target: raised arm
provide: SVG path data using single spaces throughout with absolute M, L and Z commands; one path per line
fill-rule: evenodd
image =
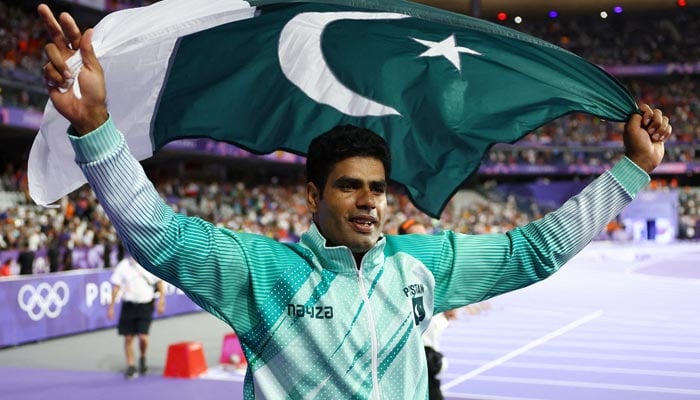
M 190 218 L 174 212 L 160 197 L 138 162 L 130 153 L 124 137 L 114 125 L 108 113 L 104 74 L 91 43 L 92 30 L 81 33 L 72 17 L 64 12 L 57 21 L 48 6 L 42 4 L 37 8 L 53 40 L 44 48 L 48 59 L 44 72 L 50 98 L 58 112 L 70 122 L 70 139 L 76 154 L 76 160 L 125 245 L 134 258 L 150 272 L 182 289 L 201 306 L 221 318 L 243 333 L 257 322 L 259 317 L 256 313 L 231 312 L 231 310 L 248 310 L 254 289 L 250 282 L 250 264 L 247 253 L 282 246 L 264 238 L 235 234 L 198 218 Z M 66 60 L 79 51 L 84 64 L 78 76 L 81 96 L 77 97 L 72 88 L 74 84 Z M 260 286 L 264 291 L 267 282 L 263 281 Z
M 625 157 L 612 168 L 593 181 L 579 194 L 570 199 L 557 210 L 548 214 L 543 218 L 503 234 L 467 235 L 447 233 L 443 247 L 448 249 L 446 257 L 436 262 L 436 281 L 448 283 L 437 286 L 436 297 L 439 307 L 438 311 L 478 301 L 526 286 L 550 276 L 588 244 L 601 230 L 631 202 L 637 193 L 647 185 L 650 179 L 648 174 L 660 164 L 664 154 L 664 141 L 671 135 L 672 128 L 667 117 L 663 116 L 661 112 L 646 105 L 640 105 L 641 114 L 632 114 L 626 124 L 624 133 Z M 431 260 L 437 252 L 430 248 L 426 248 L 425 260 Z

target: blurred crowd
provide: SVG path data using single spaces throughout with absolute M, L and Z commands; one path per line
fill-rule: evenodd
M 649 13 L 609 13 L 608 18 L 604 19 L 594 12 L 588 15 L 564 16 L 555 19 L 549 18 L 529 19 L 520 25 L 510 21 L 505 24 L 512 28 L 519 30 L 557 45 L 593 62 L 600 65 L 674 63 L 700 61 L 700 7 L 686 7 L 664 11 L 654 11 L 652 18 Z
M 29 269 L 28 273 L 67 270 L 75 268 L 100 268 L 113 266 L 117 259 L 112 253 L 119 249 L 119 241 L 114 229 L 92 191 L 86 186 L 61 199 L 56 208 L 44 208 L 34 205 L 20 189 L 26 186 L 26 173 L 8 169 L 2 177 L 0 204 L 0 251 L 13 250 L 21 253 L 43 252 L 48 260 L 41 270 Z M 251 183 L 239 181 L 208 182 L 169 178 L 155 183 L 159 193 L 174 210 L 211 221 L 218 226 L 241 232 L 259 233 L 280 241 L 295 242 L 310 224 L 310 216 L 306 209 L 305 188 L 302 183 L 280 183 L 275 177 L 268 182 Z M 447 205 L 440 219 L 433 219 L 418 211 L 399 187 L 392 187 L 388 194 L 388 203 L 386 233 L 395 234 L 400 224 L 408 218 L 417 219 L 435 233 L 448 229 L 464 233 L 502 233 L 540 217 L 553 208 L 539 204 L 532 199 L 518 198 L 512 194 L 504 194 L 494 180 L 457 192 Z M 700 188 L 679 187 L 664 180 L 655 180 L 650 190 L 679 190 L 679 239 L 700 239 Z M 611 224 L 608 231 L 599 239 L 612 239 L 619 225 Z M 74 259 L 77 249 L 85 253 L 79 262 Z M 14 262 L 14 271 L 19 271 L 18 256 Z M 7 193 L 15 193 L 12 198 L 6 197 Z
M 9 270 L 17 272 L 19 259 L 28 259 L 40 251 L 49 260 L 38 272 L 80 268 L 88 262 L 75 260 L 76 249 L 102 249 L 92 255 L 91 265 L 111 266 L 119 249 L 118 237 L 90 189 L 84 187 L 62 199 L 56 208 L 41 208 L 32 204 L 27 195 L 26 161 L 0 159 L 3 169 L 0 178 L 0 252 L 13 251 L 18 255 L 0 260 L 0 275 Z M 700 62 L 700 7 L 658 15 L 652 20 L 643 15 L 615 15 L 606 21 L 596 17 L 571 17 L 527 23 L 513 27 L 561 46 L 601 65 Z M 204 181 L 171 177 L 155 180 L 157 189 L 175 211 L 198 216 L 235 231 L 260 233 L 281 241 L 295 241 L 310 223 L 306 208 L 303 183 L 273 180 L 250 182 L 235 180 Z M 622 124 L 603 121 L 590 115 L 573 114 L 541 127 L 513 145 L 496 145 L 484 160 L 483 165 L 498 173 L 509 173 L 514 166 L 570 166 L 572 175 L 592 167 L 612 165 L 622 154 Z M 448 204 L 440 219 L 431 219 L 415 209 L 407 196 L 397 187 L 389 192 L 387 233 L 395 233 L 402 220 L 414 218 L 437 232 L 446 229 L 467 233 L 504 232 L 541 216 L 550 210 L 536 202 L 501 194 L 495 181 L 458 193 Z M 43 61 L 44 28 L 32 9 L 25 9 L 17 2 L 0 0 L 0 107 L 10 106 L 41 111 L 47 101 L 40 72 Z M 700 88 L 696 73 L 692 75 L 624 78 L 623 82 L 637 99 L 663 109 L 674 122 L 673 136 L 667 143 L 666 162 L 700 164 Z M 700 189 L 657 183 L 652 188 L 679 191 L 679 238 L 696 239 L 700 237 Z M 150 4 L 146 0 L 114 0 L 108 3 L 111 9 Z M 612 224 L 606 238 L 612 238 L 621 226 Z
M 39 19 L 20 8 L 12 5 L 8 5 L 5 1 L 0 1 L 0 106 L 13 106 L 31 109 L 41 109 L 47 100 L 40 73 L 43 62 L 43 46 L 45 42 L 44 27 Z

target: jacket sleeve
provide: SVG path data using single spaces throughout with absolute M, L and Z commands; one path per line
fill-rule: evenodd
M 196 303 L 242 332 L 246 331 L 258 321 L 256 313 L 248 312 L 252 296 L 250 288 L 250 264 L 246 254 L 253 248 L 280 245 L 271 243 L 253 235 L 236 234 L 228 230 L 219 228 L 199 218 L 184 216 L 173 211 L 160 197 L 139 163 L 130 153 L 124 137 L 116 128 L 110 118 L 105 124 L 87 135 L 80 137 L 70 136 L 76 155 L 76 160 L 129 252 L 139 263 L 156 276 L 180 288 Z
M 431 268 L 436 280 L 436 312 L 482 300 L 529 285 L 550 276 L 579 252 L 616 216 L 632 201 L 637 192 L 647 185 L 650 179 L 647 173 L 625 157 L 610 170 L 598 177 L 579 194 L 571 198 L 557 210 L 536 221 L 502 234 L 469 235 L 445 232 L 441 242 L 442 250 L 433 254 L 440 254 L 439 260 L 433 259 Z

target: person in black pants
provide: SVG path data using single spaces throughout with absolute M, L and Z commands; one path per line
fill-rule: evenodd
M 20 252 L 18 256 L 17 261 L 20 266 L 20 275 L 33 275 L 33 267 L 35 256 L 35 252 L 28 248 L 28 244 L 26 240 L 23 239 Z
M 153 316 L 156 289 L 160 294 L 157 305 L 157 311 L 159 315 L 164 312 L 165 302 L 165 294 L 163 288 L 163 281 L 148 272 L 131 257 L 126 257 L 117 264 L 110 279 L 113 286 L 111 302 L 108 309 L 108 319 L 114 319 L 114 305 L 121 291 L 121 311 L 118 326 L 118 333 L 124 337 L 124 348 L 127 365 L 125 375 L 128 380 L 147 373 L 146 357 L 149 341 L 149 331 Z M 138 338 L 140 355 L 138 371 L 135 364 L 135 357 L 133 349 L 134 338 Z

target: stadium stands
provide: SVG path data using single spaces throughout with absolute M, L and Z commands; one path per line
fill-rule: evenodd
M 621 156 L 621 124 L 602 121 L 592 116 L 576 114 L 564 117 L 533 132 L 515 144 L 495 146 L 484 160 L 479 176 L 453 198 L 440 220 L 430 220 L 415 209 L 399 188 L 393 188 L 389 196 L 388 232 L 396 231 L 398 223 L 408 217 L 416 218 L 437 231 L 448 229 L 470 233 L 503 232 L 541 216 L 549 207 L 536 201 L 502 192 L 498 185 L 514 178 L 531 180 L 585 180 L 606 168 Z M 115 232 L 89 188 L 84 187 L 61 200 L 58 208 L 44 209 L 31 204 L 26 192 L 26 155 L 37 128 L 17 127 L 0 118 L 0 138 L 4 144 L 0 156 L 0 263 L 17 254 L 24 244 L 32 251 L 43 251 L 49 259 L 53 253 L 58 261 L 50 261 L 39 272 L 80 267 L 109 266 L 118 241 Z M 169 150 L 171 171 L 156 179 L 157 188 L 174 209 L 192 215 L 197 215 L 232 230 L 262 233 L 278 240 L 295 241 L 309 224 L 298 168 L 286 176 L 271 174 L 239 179 L 237 174 L 195 173 L 188 168 L 193 156 L 175 148 Z M 646 15 L 619 15 L 614 21 L 585 16 L 528 22 L 520 25 L 505 23 L 561 46 L 603 66 L 666 65 L 684 63 L 697 66 L 700 62 L 700 7 L 664 14 L 649 30 Z M 700 87 L 697 79 L 700 69 L 689 68 L 650 75 L 625 73 L 619 77 L 637 98 L 660 107 L 671 116 L 674 126 L 673 137 L 668 142 L 666 157 L 655 178 L 654 190 L 677 190 L 679 194 L 679 239 L 700 239 Z M 47 101 L 40 73 L 42 63 L 43 28 L 27 3 L 2 0 L 0 4 L 0 109 L 40 112 Z M 103 249 L 95 262 L 74 262 L 73 251 L 98 246 Z M 110 9 L 145 4 L 149 1 L 108 1 Z M 164 168 L 155 161 L 147 164 L 152 174 L 158 175 Z M 249 155 L 236 152 L 232 157 Z

